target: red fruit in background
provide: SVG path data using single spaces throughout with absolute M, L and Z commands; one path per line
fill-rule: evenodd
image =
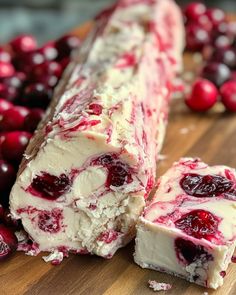
M 195 24 L 191 24 L 187 26 L 186 31 L 186 46 L 188 50 L 194 51 L 198 51 L 203 49 L 203 47 L 210 43 L 210 36 L 208 32 L 206 30 Z
M 216 103 L 218 95 L 218 91 L 214 84 L 211 82 L 207 80 L 203 79 L 199 79 L 193 84 L 191 93 L 185 100 L 185 102 L 190 109 L 196 111 L 206 111 L 208 110 Z
M 236 68 L 236 50 L 232 49 L 233 48 L 230 48 L 226 49 L 216 49 L 213 53 L 212 57 L 211 58 L 212 61 L 225 64 L 226 65 L 230 68 L 232 69 Z
M 39 108 L 37 108 L 30 110 L 30 113 L 26 116 L 24 124 L 24 130 L 31 132 L 34 132 L 42 118 L 44 114 L 44 110 L 43 110 Z
M 34 36 L 27 34 L 24 34 L 20 35 L 10 41 L 10 45 L 15 54 L 27 53 L 32 51 L 36 49 L 37 47 L 37 41 Z
M 65 69 L 70 62 L 70 58 L 67 57 L 63 58 L 60 62 L 60 66 L 61 64 L 63 71 Z
M 48 86 L 41 83 L 32 83 L 34 84 L 29 84 L 25 89 L 23 94 L 21 100 L 20 100 L 23 105 L 33 108 L 43 108 L 43 109 L 47 108 L 52 96 L 52 90 Z
M 16 251 L 18 242 L 16 237 L 12 230 L 11 230 L 4 225 L 2 224 L 0 224 L 0 260 L 3 260 L 9 257 L 12 253 Z
M 62 68 L 60 64 L 54 61 L 45 61 L 44 63 L 34 66 L 31 73 L 32 74 L 34 79 L 37 81 L 37 79 L 42 77 L 46 75 L 47 76 L 55 76 L 58 78 L 61 76 L 62 72 Z
M 21 87 L 22 87 L 23 84 L 26 79 L 26 75 L 22 72 L 16 72 L 10 77 L 1 79 L 1 82 L 9 87 L 12 87 L 18 89 Z
M 214 62 L 209 62 L 202 70 L 202 77 L 211 81 L 215 86 L 219 87 L 228 80 L 230 79 L 231 74 L 230 70 L 225 64 Z
M 0 47 L 0 61 L 1 61 L 9 63 L 11 62 L 11 56 L 9 52 L 4 49 L 5 48 Z
M 203 4 L 199 2 L 192 2 L 185 7 L 184 12 L 185 15 L 187 19 L 193 21 L 197 21 L 201 15 L 202 16 L 206 11 L 206 6 Z
M 22 130 L 24 126 L 25 117 L 29 114 L 29 110 L 26 108 L 22 106 L 15 106 L 7 110 L 3 113 L 3 117 L 1 121 L 0 122 L 0 129 L 3 131 L 7 131 Z
M 214 47 L 217 48 L 225 50 L 229 48 L 232 44 L 232 39 L 229 37 L 225 35 L 220 35 L 218 36 L 217 36 L 214 42 Z
M 55 42 L 48 42 L 48 43 L 44 45 L 44 46 L 37 50 L 44 55 L 45 59 L 45 60 L 50 61 L 56 60 L 58 56 L 58 51 L 55 47 Z
M 1 146 L 2 154 L 4 158 L 5 159 L 11 162 L 18 163 L 21 161 L 24 152 L 27 146 L 32 135 L 30 133 L 22 131 L 14 131 L 12 132 L 6 133 L 5 138 Z
M 15 70 L 12 64 L 8 62 L 0 61 L 0 79 L 3 78 L 9 77 L 13 75 L 15 72 Z
M 64 57 L 68 57 L 71 53 L 73 49 L 75 49 L 79 47 L 81 43 L 80 39 L 76 36 L 68 34 L 68 35 L 63 36 L 55 42 L 55 46 L 58 51 L 58 60 L 62 60 Z
M 45 58 L 43 54 L 38 51 L 31 51 L 33 52 L 23 53 L 15 57 L 13 61 L 15 68 L 19 71 L 21 71 L 28 74 L 29 73 L 30 73 L 34 66 L 41 64 L 45 61 Z
M 5 83 L 0 82 L 0 97 L 12 102 L 14 102 L 16 99 L 18 95 L 18 91 L 15 87 L 11 87 L 4 84 Z
M 211 21 L 213 25 L 213 26 L 217 26 L 222 23 L 225 22 L 226 16 L 224 11 L 218 8 L 209 8 L 208 10 L 207 8 L 206 14 L 209 18 Z
M 16 173 L 14 167 L 10 164 L 7 162 L 3 160 L 0 160 L 0 192 L 7 191 L 11 188 L 14 183 L 16 177 Z M 1 196 L 0 197 L 0 203 L 2 203 Z
M 7 110 L 13 107 L 13 104 L 10 102 L 4 99 L 0 98 L 0 115 L 1 115 Z
M 221 98 L 222 103 L 223 103 L 227 110 L 234 112 L 236 112 L 236 81 L 229 81 L 227 82 L 221 86 L 220 90 Z

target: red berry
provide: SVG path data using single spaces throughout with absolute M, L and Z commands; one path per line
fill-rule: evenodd
M 33 179 L 30 190 L 33 195 L 37 195 L 43 198 L 45 198 L 53 200 L 58 198 L 70 190 L 71 182 L 69 178 L 64 174 L 62 174 L 58 177 L 45 172 L 40 175 L 38 175 Z
M 37 65 L 42 64 L 45 60 L 45 58 L 40 52 L 36 51 L 32 51 L 32 52 L 21 54 L 16 57 L 15 58 L 13 62 L 17 70 L 21 71 L 27 74 L 29 74 L 33 68 Z
M 73 49 L 74 49 L 78 48 L 81 43 L 80 39 L 76 36 L 72 35 L 65 35 L 56 41 L 55 46 L 59 53 L 58 60 L 62 60 L 64 57 L 68 57 Z
M 61 227 L 60 225 L 62 216 L 61 211 L 62 210 L 56 209 L 52 210 L 54 211 L 42 211 L 38 216 L 38 226 L 42 231 L 53 234 L 59 232 Z
M 1 192 L 6 191 L 8 191 L 14 183 L 16 177 L 16 173 L 12 165 L 3 160 L 0 160 L 0 190 Z M 1 198 L 0 196 L 0 203 L 2 203 Z
M 47 86 L 40 83 L 36 83 L 32 84 L 29 84 L 25 89 L 21 99 L 21 103 L 24 105 L 34 108 L 43 108 L 43 109 L 47 108 L 48 105 L 51 99 L 52 94 L 52 90 Z
M 25 117 L 29 114 L 29 110 L 27 108 L 20 106 L 15 106 L 7 110 L 3 113 L 3 117 L 1 121 L 0 122 L 0 129 L 3 131 L 10 131 L 19 130 L 23 129 L 24 125 Z
M 192 91 L 189 97 L 186 98 L 185 102 L 189 108 L 195 111 L 206 111 L 208 110 L 216 103 L 217 99 L 218 93 L 217 89 L 214 84 L 207 80 L 203 79 L 198 79 L 194 84 L 192 88 Z
M 223 103 L 227 110 L 234 112 L 236 112 L 236 81 L 228 81 L 222 85 L 220 89 L 221 99 L 222 103 Z
M 209 18 L 211 21 L 214 27 L 215 26 L 216 26 L 220 24 L 221 23 L 225 22 L 226 17 L 224 11 L 220 9 L 216 8 L 209 8 L 211 9 L 207 9 L 206 14 Z
M 213 53 L 211 60 L 216 62 L 225 64 L 226 65 L 230 68 L 232 69 L 236 68 L 236 50 L 230 48 L 226 49 L 228 48 L 224 49 L 216 49 Z
M 9 109 L 13 107 L 13 104 L 10 102 L 4 99 L 1 99 L 0 97 L 0 115 L 3 115 L 4 112 Z
M 58 51 L 55 47 L 55 43 L 53 42 L 49 42 L 46 44 L 38 50 L 38 51 L 44 55 L 45 59 L 46 60 L 51 61 L 56 60 L 56 59 L 58 56 Z
M 15 101 L 16 97 L 17 99 L 18 94 L 18 90 L 14 87 L 8 86 L 4 84 L 1 81 L 0 84 L 0 97 L 8 100 L 9 101 Z
M 31 137 L 31 134 L 27 132 L 21 131 L 12 131 L 14 132 L 10 132 L 5 135 L 5 139 L 2 144 L 1 147 L 2 152 L 4 159 L 5 159 L 11 162 L 15 162 L 19 163 L 21 160 L 24 152 L 28 144 Z
M 17 55 L 23 53 L 27 53 L 32 51 L 36 49 L 37 47 L 37 42 L 35 38 L 31 35 L 24 34 L 24 35 L 17 36 L 17 37 L 10 41 L 10 44 L 13 50 Z
M 193 2 L 189 4 L 185 7 L 184 13 L 188 20 L 192 20 L 197 21 L 199 17 L 203 15 L 206 11 L 206 6 L 204 4 L 197 2 Z
M 9 77 L 13 75 L 15 72 L 14 68 L 11 63 L 6 62 L 2 61 L 0 61 L 0 79 L 3 78 Z
M 2 224 L 0 224 L 0 260 L 3 260 L 9 257 L 12 253 L 16 251 L 17 247 L 17 239 L 13 231 L 6 227 Z
M 35 79 L 39 78 L 46 75 L 52 76 L 56 76 L 57 78 L 61 78 L 60 77 L 62 73 L 62 68 L 60 64 L 54 61 L 47 61 L 43 63 L 35 66 L 31 72 Z
M 4 49 L 5 48 L 0 47 L 0 61 L 1 61 L 9 63 L 11 62 L 11 56 L 9 52 Z
M 96 103 L 93 103 L 89 105 L 89 113 L 94 115 L 98 115 L 99 116 L 102 112 L 102 108 L 103 110 L 102 106 Z
M 176 221 L 175 222 L 175 226 L 185 232 L 185 233 L 198 239 L 204 238 L 210 240 L 213 235 L 216 234 L 218 227 L 219 221 L 213 214 L 208 211 L 202 210 L 198 209 L 200 210 L 194 210 L 188 213 L 184 214 L 181 218 Z
M 60 65 L 61 65 L 63 70 L 66 68 L 70 61 L 70 58 L 69 57 L 65 57 L 60 61 Z
M 211 81 L 215 86 L 219 87 L 225 82 L 230 79 L 231 74 L 230 69 L 224 64 L 215 62 L 211 62 L 205 66 L 202 70 L 202 77 Z
M 215 39 L 214 43 L 214 47 L 217 48 L 225 50 L 226 49 L 230 48 L 230 47 L 232 44 L 232 39 L 225 35 L 220 35 Z
M 26 116 L 24 124 L 24 130 L 31 132 L 34 132 L 42 118 L 44 114 L 44 110 L 43 110 L 39 108 L 34 108 L 36 109 L 32 109 L 28 115 Z
M 187 26 L 186 31 L 186 37 L 187 49 L 193 51 L 198 51 L 203 49 L 203 47 L 210 43 L 210 36 L 208 32 L 204 29 L 195 24 L 191 24 Z

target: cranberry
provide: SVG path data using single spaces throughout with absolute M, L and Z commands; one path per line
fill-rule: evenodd
M 214 84 L 207 80 L 203 79 L 198 79 L 194 84 L 192 88 L 192 91 L 189 97 L 186 98 L 185 101 L 188 107 L 193 110 L 196 111 L 206 111 L 208 110 L 216 103 L 217 99 L 218 93 L 217 89 Z
M 23 53 L 28 53 L 36 49 L 37 47 L 37 42 L 35 38 L 31 35 L 27 35 L 26 34 L 18 36 L 9 42 L 13 50 L 16 54 Z
M 34 191 L 31 190 L 32 193 L 35 194 L 35 192 L 40 194 L 40 197 L 42 197 L 50 199 L 56 199 L 63 195 L 63 194 L 68 192 L 70 190 L 71 182 L 69 178 L 64 174 L 62 174 L 58 177 L 45 172 L 44 171 L 41 175 L 37 175 L 33 180 L 31 186 L 31 187 Z
M 175 248 L 178 259 L 185 264 L 189 265 L 197 260 L 203 260 L 203 258 L 206 260 L 211 260 L 214 258 L 206 252 L 203 246 L 197 245 L 196 245 L 192 242 L 181 238 L 177 238 L 175 241 Z
M 10 210 L 7 208 L 5 208 L 2 217 L 0 214 L 0 219 L 2 220 L 3 224 L 15 230 L 20 229 L 21 229 L 21 222 L 18 220 L 16 220 L 11 217 Z M 9 204 L 8 202 L 8 206 L 9 208 Z
M 11 87 L 4 84 L 0 82 L 0 97 L 7 99 L 9 101 L 14 102 L 16 99 L 18 95 L 18 91 L 15 87 Z
M 70 61 L 70 58 L 66 57 L 64 58 L 60 61 L 60 65 L 61 65 L 63 70 L 66 68 Z
M 103 110 L 102 106 L 96 103 L 93 103 L 89 105 L 89 111 L 90 109 L 89 113 L 95 115 L 99 116 L 102 112 L 102 108 Z
M 206 14 L 209 18 L 211 21 L 214 27 L 215 26 L 216 26 L 220 24 L 221 23 L 225 22 L 226 17 L 224 11 L 220 9 L 216 8 L 209 8 L 211 9 L 207 9 Z
M 31 132 L 34 132 L 42 118 L 44 114 L 44 110 L 43 110 L 39 108 L 34 108 L 36 109 L 32 109 L 28 115 L 26 116 L 24 124 L 24 130 Z
M 37 51 L 32 51 L 32 52 L 21 54 L 14 58 L 13 62 L 17 70 L 22 71 L 28 74 L 32 69 L 35 66 L 41 64 L 45 61 L 45 58 L 42 53 L 41 53 Z
M 227 66 L 221 63 L 213 62 L 211 62 L 204 67 L 202 71 L 202 77 L 209 80 L 213 83 L 218 87 L 219 87 L 225 82 L 230 79 L 230 74 L 231 76 L 230 70 Z
M 48 43 L 44 45 L 44 46 L 39 49 L 39 52 L 43 54 L 46 60 L 50 61 L 55 60 L 58 56 L 58 51 L 55 47 L 55 43 L 53 42 L 48 42 Z
M 215 24 L 213 32 L 212 31 L 213 36 L 217 37 L 217 36 L 221 35 L 225 35 L 227 34 L 229 30 L 229 26 L 227 22 L 220 22 L 222 23 Z
M 0 97 L 0 115 L 3 115 L 4 112 L 9 109 L 13 107 L 13 104 L 10 102 L 4 99 L 1 99 Z
M 5 139 L 2 144 L 1 146 L 2 152 L 4 159 L 14 162 L 20 163 L 19 162 L 21 161 L 24 151 L 28 144 L 31 137 L 31 134 L 27 132 L 21 131 L 12 131 L 14 132 L 10 132 L 5 135 Z
M 43 63 L 35 66 L 32 71 L 32 74 L 36 80 L 42 76 L 47 75 L 53 75 L 57 77 L 57 78 L 61 78 L 60 77 L 62 73 L 62 68 L 60 64 L 54 61 L 47 61 Z
M 2 61 L 0 61 L 0 79 L 3 78 L 9 77 L 13 75 L 15 72 L 15 70 L 11 63 L 6 62 Z
M 29 114 L 29 110 L 26 108 L 22 106 L 15 106 L 7 110 L 3 113 L 3 117 L 1 121 L 0 122 L 0 129 L 4 131 L 11 131 L 18 130 L 22 130 L 24 126 L 25 117 Z
M 232 46 L 232 41 L 228 36 L 224 35 L 221 35 L 217 36 L 217 37 L 214 42 L 214 47 L 217 48 L 225 50 L 229 48 L 230 48 L 231 44 Z
M 14 183 L 16 177 L 16 173 L 12 165 L 3 160 L 0 160 L 0 191 L 8 191 Z M 0 204 L 1 202 L 1 197 L 0 199 Z
M 17 89 L 21 87 L 22 87 L 23 83 L 26 79 L 26 75 L 22 72 L 15 72 L 13 76 L 6 78 L 1 79 L 2 82 L 6 85 L 10 87 L 16 88 Z
M 62 60 L 62 58 L 67 57 L 68 57 L 73 49 L 78 48 L 81 43 L 80 39 L 76 36 L 72 35 L 66 35 L 60 38 L 60 39 L 56 41 L 55 46 L 59 53 L 58 60 Z
M 0 47 L 0 61 L 1 61 L 9 63 L 11 62 L 11 56 L 9 52 L 4 49 L 5 48 Z
M 230 191 L 233 185 L 233 182 L 222 176 L 216 175 L 205 175 L 191 174 L 187 174 L 180 180 L 180 185 L 185 192 L 189 195 L 196 197 L 216 197 L 222 195 L 222 194 Z
M 2 224 L 0 224 L 0 260 L 3 260 L 9 257 L 12 253 L 16 251 L 17 247 L 17 239 L 14 233 L 10 229 L 6 227 Z
M 62 217 L 61 210 L 57 209 L 52 210 L 54 211 L 44 211 L 38 214 L 38 227 L 43 231 L 51 234 L 56 233 L 60 231 L 60 221 Z
M 221 271 L 220 274 L 221 277 L 222 275 L 223 279 L 226 275 L 226 272 L 225 271 Z
M 188 20 L 192 20 L 197 21 L 199 17 L 203 15 L 206 11 L 206 6 L 204 4 L 197 2 L 193 2 L 189 4 L 185 7 L 184 13 Z
M 203 49 L 203 47 L 210 43 L 210 36 L 208 32 L 206 30 L 195 24 L 190 24 L 192 25 L 187 26 L 186 31 L 186 37 L 187 49 L 193 51 L 198 51 Z
M 192 236 L 198 239 L 204 238 L 210 240 L 210 239 L 217 231 L 219 221 L 218 220 L 213 214 L 207 211 L 198 209 L 200 210 L 194 210 L 184 215 L 179 219 L 175 222 L 175 226 L 183 231 L 188 235 Z
M 211 59 L 216 62 L 222 63 L 226 65 L 230 68 L 232 69 L 236 68 L 236 50 L 229 48 L 225 49 L 217 49 L 214 51 L 212 56 Z
M 228 81 L 221 86 L 220 91 L 222 103 L 223 103 L 227 110 L 234 112 L 236 112 L 236 81 Z
M 50 101 L 52 95 L 52 91 L 49 87 L 44 85 L 40 83 L 33 83 L 35 84 L 30 84 L 26 87 L 22 97 L 21 99 L 21 103 L 24 105 L 31 107 L 41 108 L 46 109 Z

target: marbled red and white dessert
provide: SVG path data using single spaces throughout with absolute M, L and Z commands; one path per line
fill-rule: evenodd
M 183 46 L 183 29 L 181 13 L 175 3 L 169 0 L 142 1 L 132 0 L 121 0 L 113 8 L 101 14 L 94 31 L 82 47 L 78 55 L 68 68 L 64 78 L 56 92 L 55 97 L 44 123 L 35 135 L 28 148 L 10 197 L 11 213 L 17 219 L 21 219 L 24 227 L 33 241 L 34 249 L 56 253 L 53 258 L 61 260 L 61 252 L 91 253 L 110 258 L 118 248 L 123 246 L 133 238 L 137 220 L 144 207 L 145 199 L 154 185 L 158 152 L 162 145 L 167 121 L 168 109 L 171 92 L 171 84 L 176 72 L 181 66 L 181 54 Z
M 159 180 L 157 192 L 148 206 L 146 207 L 137 227 L 136 248 L 134 257 L 137 264 L 144 268 L 149 268 L 169 273 L 181 277 L 198 284 L 215 289 L 223 284 L 223 279 L 234 252 L 236 244 L 236 173 L 234 169 L 224 166 L 214 166 L 210 167 L 198 159 L 186 158 L 182 158 L 179 162 L 175 163 Z

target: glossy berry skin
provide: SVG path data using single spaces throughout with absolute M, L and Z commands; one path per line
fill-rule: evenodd
M 216 49 L 213 53 L 211 60 L 217 62 L 222 63 L 226 65 L 230 68 L 232 69 L 236 69 L 236 48 L 235 50 L 231 48 L 226 48 L 228 49 Z
M 1 82 L 6 85 L 6 86 L 11 87 L 18 89 L 22 87 L 23 84 L 26 79 L 26 75 L 22 72 L 16 72 L 10 77 L 9 77 L 1 79 Z
M 26 116 L 29 114 L 29 110 L 25 107 L 21 106 L 15 106 L 7 110 L 3 113 L 3 117 L 1 121 L 0 122 L 0 129 L 3 131 L 8 131 L 21 130 L 23 129 Z
M 12 230 L 6 227 L 5 225 L 1 224 L 0 225 L 0 260 L 4 260 L 10 256 L 12 255 L 12 253 L 16 251 L 17 247 L 17 239 L 15 235 Z
M 48 105 L 51 99 L 52 94 L 52 90 L 47 86 L 41 83 L 32 83 L 34 84 L 29 84 L 25 89 L 21 99 L 21 102 L 22 104 L 32 108 L 43 108 L 43 109 L 47 108 Z
M 186 105 L 192 110 L 201 112 L 202 111 L 206 111 L 210 109 L 216 103 L 218 95 L 218 91 L 214 84 L 207 80 L 203 79 L 199 79 L 193 84 L 191 93 L 185 100 Z
M 219 87 L 228 80 L 230 79 L 230 77 L 231 73 L 229 68 L 224 64 L 215 62 L 209 62 L 202 70 L 202 77 L 211 81 L 215 86 Z
M 185 7 L 184 13 L 187 19 L 187 20 L 196 21 L 200 18 L 199 17 L 206 13 L 206 6 L 203 4 L 199 2 L 193 2 L 189 4 Z
M 6 62 L 9 63 L 11 62 L 11 54 L 3 48 L 1 46 L 0 48 L 0 61 Z
M 6 62 L 2 61 L 0 61 L 0 79 L 8 77 L 11 77 L 15 72 L 15 70 L 11 63 Z
M 37 47 L 37 42 L 33 35 L 26 34 L 22 34 L 11 40 L 10 43 L 11 47 L 15 54 L 19 55 L 19 54 L 23 53 L 27 53 L 32 51 L 36 49 Z
M 16 177 L 16 173 L 13 166 L 7 162 L 3 160 L 0 160 L 0 190 L 1 192 L 5 191 L 9 191 L 9 190 L 14 183 Z M 0 203 L 2 203 L 1 200 L 1 196 L 0 199 Z
M 16 99 L 18 95 L 18 90 L 14 87 L 8 86 L 2 82 L 0 82 L 0 97 L 12 102 L 14 102 Z
M 228 110 L 232 112 L 236 112 L 236 80 L 234 81 L 229 81 L 222 85 L 220 89 L 221 99 L 222 102 L 226 108 Z
M 2 144 L 1 147 L 3 158 L 10 162 L 17 163 L 21 161 L 23 154 L 28 144 L 31 137 L 31 134 L 27 132 L 21 131 L 12 131 L 14 132 L 10 132 L 5 135 L 5 139 Z
M 34 66 L 41 64 L 45 61 L 45 56 L 44 58 L 43 54 L 38 51 L 31 51 L 33 52 L 24 53 L 20 54 L 14 58 L 13 62 L 15 66 L 16 69 L 25 73 L 28 74 L 30 73 Z
M 13 104 L 10 102 L 4 99 L 0 98 L 0 115 L 3 115 L 4 112 L 9 109 L 13 107 Z
M 53 42 L 49 42 L 42 47 L 37 50 L 44 55 L 46 61 L 53 61 L 57 59 L 58 55 L 58 51 L 55 46 L 55 43 Z
M 55 42 L 55 46 L 58 51 L 58 60 L 62 60 L 65 57 L 69 57 L 72 51 L 72 50 L 78 48 L 81 43 L 80 39 L 76 36 L 68 34 L 62 37 Z
M 198 51 L 203 49 L 203 47 L 210 43 L 210 37 L 209 32 L 195 24 L 190 24 L 192 25 L 187 26 L 186 31 L 186 46 L 188 50 L 194 51 Z
M 224 11 L 220 9 L 216 8 L 209 8 L 211 9 L 207 9 L 206 14 L 212 23 L 214 27 L 215 26 L 216 26 L 224 22 L 225 22 L 226 17 Z
M 24 126 L 24 130 L 32 133 L 33 132 L 34 132 L 42 118 L 44 114 L 44 110 L 43 110 L 39 108 L 35 108 L 35 109 L 30 110 L 30 112 L 25 118 Z
M 31 73 L 36 81 L 37 81 L 38 78 L 42 78 L 41 77 L 46 75 L 51 76 L 55 76 L 58 78 L 61 76 L 62 72 L 62 68 L 60 64 L 54 61 L 46 61 L 41 64 L 37 65 L 32 69 Z

